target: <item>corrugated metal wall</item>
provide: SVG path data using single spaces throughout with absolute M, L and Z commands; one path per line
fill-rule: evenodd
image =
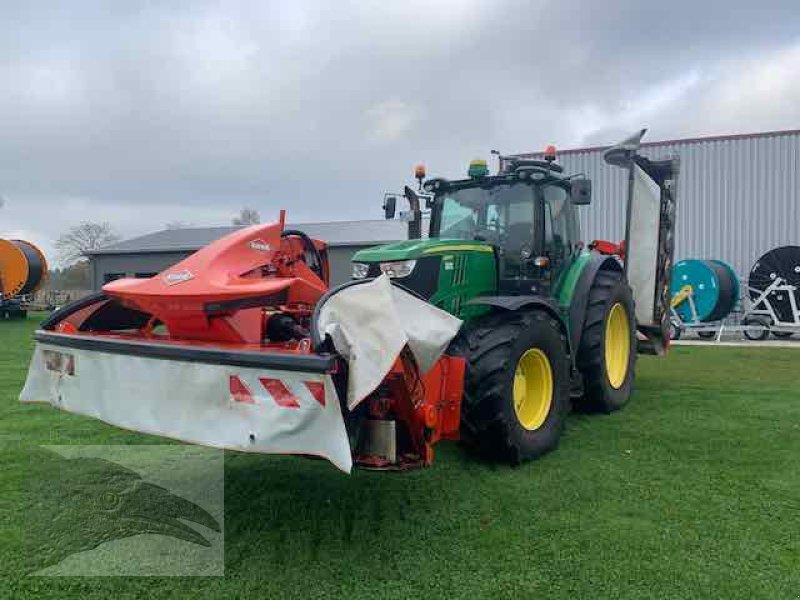
M 746 275 L 755 261 L 766 251 L 778 246 L 790 244 L 800 245 L 800 132 L 790 132 L 721 139 L 695 140 L 653 145 L 642 148 L 642 154 L 655 159 L 677 154 L 681 160 L 678 194 L 678 220 L 676 260 L 684 258 L 721 259 L 731 264 L 740 275 Z M 604 164 L 601 150 L 562 152 L 558 159 L 568 173 L 585 172 L 593 181 L 593 205 L 580 208 L 584 240 L 600 239 L 619 240 L 624 236 L 625 200 L 625 171 Z

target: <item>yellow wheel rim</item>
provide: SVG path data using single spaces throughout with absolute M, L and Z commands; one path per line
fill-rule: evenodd
M 553 376 L 551 364 L 544 352 L 537 348 L 531 348 L 522 355 L 517 364 L 514 377 L 513 394 L 515 412 L 518 420 L 523 427 L 528 430 L 535 430 L 542 426 L 548 415 L 552 404 L 553 386 Z
M 619 389 L 625 381 L 628 369 L 631 349 L 629 317 L 625 308 L 621 303 L 616 303 L 612 307 L 607 317 L 605 331 L 605 358 L 606 370 L 610 385 L 615 389 Z

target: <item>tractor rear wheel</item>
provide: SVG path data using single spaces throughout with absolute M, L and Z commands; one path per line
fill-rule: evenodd
M 570 366 L 565 336 L 558 322 L 544 311 L 497 312 L 481 319 L 462 333 L 454 344 L 455 352 L 467 359 L 464 394 L 461 409 L 461 438 L 466 445 L 485 457 L 507 461 L 515 464 L 538 457 L 557 447 L 569 409 Z
M 636 354 L 636 334 L 634 304 L 631 290 L 620 272 L 600 271 L 590 289 L 586 316 L 577 355 L 577 365 L 583 377 L 584 395 L 576 404 L 585 411 L 609 413 L 621 409 L 628 401 L 632 392 Z

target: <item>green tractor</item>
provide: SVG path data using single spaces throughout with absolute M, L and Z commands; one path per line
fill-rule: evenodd
M 581 241 L 578 207 L 591 204 L 591 181 L 582 176 L 566 174 L 555 161 L 555 148 L 548 147 L 541 159 L 499 155 L 499 173 L 490 176 L 485 161 L 472 161 L 466 180 L 425 179 L 424 168 L 417 167 L 418 191 L 406 186 L 408 240 L 360 251 L 353 258 L 354 279 L 386 275 L 431 303 L 461 318 L 465 324 L 448 351 L 466 359 L 467 369 L 461 410 L 461 440 L 483 455 L 515 463 L 535 458 L 557 447 L 571 404 L 583 411 L 609 413 L 623 408 L 631 396 L 637 352 L 660 354 L 666 350 L 669 283 L 671 272 L 678 159 L 653 161 L 637 154 L 644 130 L 605 152 L 606 163 L 626 170 L 628 186 L 626 237 L 620 244 Z M 397 196 L 387 195 L 384 200 L 385 218 L 395 218 Z M 427 238 L 421 235 L 424 214 L 430 218 Z

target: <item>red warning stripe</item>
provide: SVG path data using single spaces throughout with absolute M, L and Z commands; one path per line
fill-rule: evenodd
M 286 385 L 282 380 L 262 377 L 258 380 L 278 406 L 286 408 L 300 408 L 299 399 Z M 249 404 L 256 404 L 253 394 L 244 382 L 236 375 L 230 375 L 229 380 L 229 390 L 234 401 Z M 324 382 L 303 381 L 310 394 L 323 408 L 326 404 Z
M 305 381 L 303 382 L 311 394 L 317 401 L 321 406 L 325 407 L 325 392 L 324 383 L 321 382 Z
M 300 405 L 296 397 L 286 386 L 281 380 L 269 378 L 259 378 L 260 383 L 270 394 L 279 406 L 287 408 L 298 408 Z
M 231 375 L 229 378 L 229 387 L 232 398 L 237 402 L 251 404 L 256 404 L 250 391 L 237 375 Z

